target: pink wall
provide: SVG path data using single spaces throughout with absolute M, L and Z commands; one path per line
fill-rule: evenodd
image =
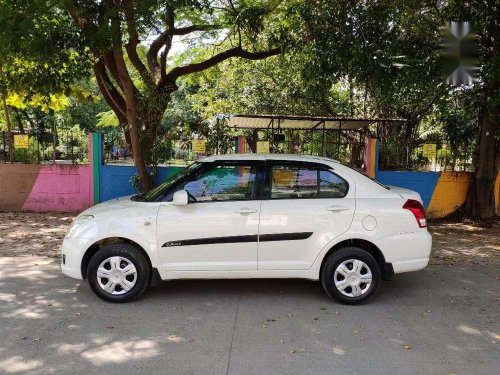
M 23 211 L 45 212 L 49 211 L 72 212 L 79 212 L 93 205 L 91 178 L 92 171 L 90 165 L 70 165 L 53 164 L 49 165 L 42 165 L 29 195 L 22 208 Z

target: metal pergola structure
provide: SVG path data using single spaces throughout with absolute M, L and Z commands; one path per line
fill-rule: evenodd
M 322 154 L 325 155 L 325 138 L 326 132 L 332 131 L 337 132 L 337 159 L 340 153 L 341 137 L 341 132 L 357 132 L 361 139 L 361 135 L 370 125 L 376 125 L 378 130 L 378 125 L 382 123 L 400 124 L 405 122 L 405 119 L 366 118 L 321 117 L 305 116 L 264 115 L 263 115 L 231 115 L 227 117 L 227 126 L 236 130 L 263 130 L 270 131 L 272 135 L 285 129 L 291 130 L 312 131 L 317 131 L 322 132 Z

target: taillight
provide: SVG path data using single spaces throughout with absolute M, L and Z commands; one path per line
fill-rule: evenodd
M 420 228 L 425 228 L 427 225 L 424 207 L 422 205 L 419 201 L 411 199 L 408 199 L 403 206 L 403 209 L 407 209 L 412 212 Z

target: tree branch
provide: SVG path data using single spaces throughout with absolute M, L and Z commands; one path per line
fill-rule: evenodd
M 147 60 L 150 72 L 156 77 L 159 73 L 164 75 L 161 70 L 161 66 L 158 64 L 157 57 L 159 52 L 161 48 L 165 45 L 164 55 L 165 62 L 163 63 L 166 67 L 166 57 L 171 47 L 174 29 L 174 10 L 168 7 L 166 17 L 167 29 L 163 32 L 152 42 L 150 47 L 147 53 Z
M 129 35 L 129 42 L 125 46 L 128 56 L 131 62 L 140 74 L 142 79 L 146 82 L 151 81 L 151 77 L 148 72 L 146 67 L 140 58 L 137 52 L 137 47 L 139 43 L 139 38 L 132 9 L 128 6 L 125 6 L 124 9 L 125 18 Z
M 283 51 L 279 48 L 275 48 L 266 51 L 252 52 L 245 50 L 239 46 L 235 47 L 219 53 L 208 59 L 200 63 L 196 63 L 174 68 L 167 74 L 167 80 L 170 82 L 174 82 L 181 76 L 202 71 L 214 66 L 219 63 L 227 59 L 234 57 L 239 57 L 251 60 L 260 60 L 272 56 L 280 54 Z
M 180 28 L 174 28 L 173 36 L 174 35 L 186 35 L 193 32 L 198 31 L 205 31 L 216 30 L 221 28 L 222 27 L 218 25 L 209 24 L 205 25 L 192 25 Z
M 107 74 L 105 66 L 102 59 L 98 59 L 95 63 L 93 67 L 97 82 L 101 92 L 104 98 L 113 110 L 117 116 L 119 120 L 120 124 L 126 123 L 126 106 L 125 101 L 121 95 L 112 83 Z
M 123 90 L 122 84 L 119 78 L 113 53 L 108 51 L 104 51 L 106 52 L 102 52 L 102 61 L 107 69 L 108 69 L 116 83 L 117 83 L 121 90 Z
M 206 31 L 220 29 L 222 26 L 214 25 L 192 25 L 175 29 L 174 22 L 174 16 L 172 11 L 167 14 L 167 22 L 168 26 L 166 30 L 159 35 L 151 44 L 150 48 L 147 54 L 147 58 L 149 70 L 156 73 L 160 70 L 160 74 L 164 72 L 165 68 L 162 69 L 162 65 L 166 67 L 165 61 L 169 51 L 171 50 L 173 36 L 182 36 L 198 31 Z M 160 62 L 160 66 L 157 61 L 157 57 L 160 50 L 165 45 L 165 49 L 160 56 L 161 61 Z M 165 80 L 164 75 L 161 79 L 164 83 Z

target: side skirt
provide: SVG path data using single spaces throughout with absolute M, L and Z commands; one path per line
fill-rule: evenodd
M 311 269 L 307 270 L 262 270 L 240 271 L 174 271 L 170 270 L 163 272 L 159 270 L 163 280 L 186 279 L 269 279 L 276 278 L 281 279 L 285 278 L 298 279 L 319 280 L 319 275 Z

